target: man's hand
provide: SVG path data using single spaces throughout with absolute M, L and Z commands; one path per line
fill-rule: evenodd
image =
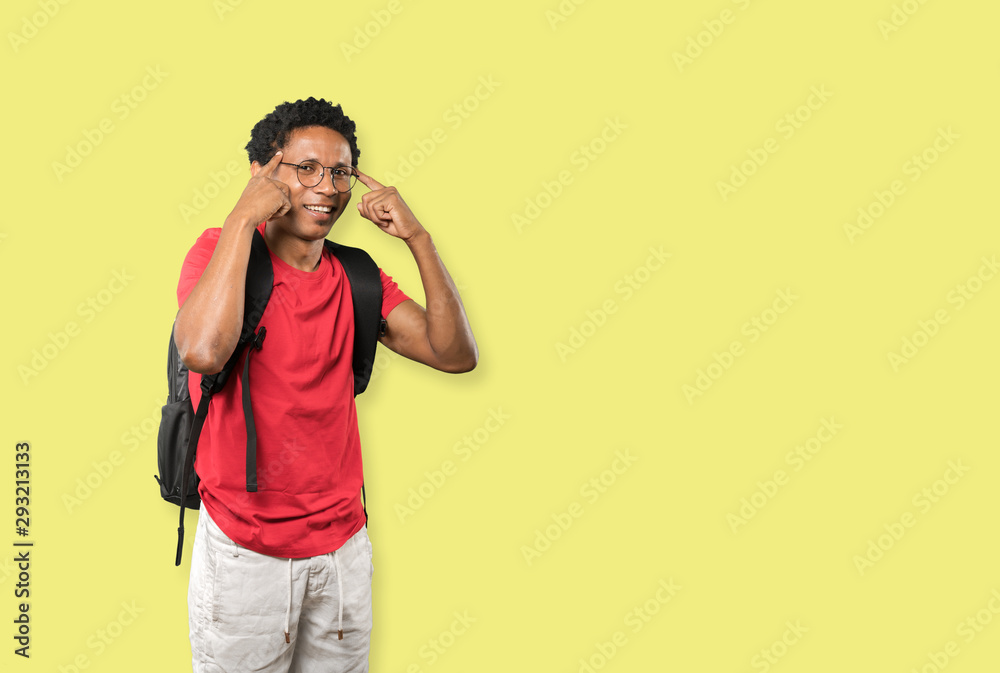
M 289 186 L 272 177 L 280 162 L 282 153 L 278 152 L 265 166 L 255 162 L 251 166 L 252 176 L 238 202 L 226 220 L 211 258 L 203 273 L 178 313 L 174 328 L 174 337 L 182 362 L 192 371 L 204 374 L 220 372 L 238 343 L 242 327 L 245 296 L 245 279 L 254 230 L 261 222 L 286 213 L 291 207 Z
M 428 306 L 426 310 L 413 300 L 403 301 L 386 318 L 389 328 L 380 341 L 395 352 L 439 370 L 449 372 L 465 372 L 474 368 L 478 360 L 478 350 L 462 303 L 454 283 L 439 257 L 430 235 L 419 222 L 394 187 L 387 187 L 358 170 L 359 181 L 372 191 L 363 196 L 358 204 L 359 212 L 385 232 L 406 242 L 415 259 L 423 285 Z
M 289 189 L 288 185 L 272 177 L 281 160 L 282 152 L 278 151 L 266 165 L 254 164 L 253 176 L 249 181 L 234 209 L 232 215 L 255 226 L 274 217 L 278 217 L 288 212 L 291 206 Z
M 372 191 L 363 196 L 358 204 L 358 208 L 361 215 L 375 224 L 385 232 L 406 242 L 410 242 L 417 235 L 425 231 L 401 197 L 395 187 L 385 187 L 373 178 L 358 170 L 359 181 Z

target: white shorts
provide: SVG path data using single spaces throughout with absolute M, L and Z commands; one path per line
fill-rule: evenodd
M 192 556 L 188 598 L 190 635 L 194 673 L 294 672 L 298 673 L 367 672 L 372 622 L 371 594 L 372 548 L 365 526 L 334 553 L 302 559 L 286 559 L 260 554 L 233 543 L 201 508 Z

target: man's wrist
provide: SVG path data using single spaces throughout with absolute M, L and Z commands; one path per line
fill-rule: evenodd
M 248 218 L 233 211 L 226 219 L 223 226 L 226 228 L 234 229 L 238 231 L 244 231 L 248 229 L 255 229 L 261 222 L 253 222 Z
M 429 233 L 424 229 L 423 229 L 404 241 L 414 253 L 419 248 L 427 246 L 433 248 L 433 242 Z

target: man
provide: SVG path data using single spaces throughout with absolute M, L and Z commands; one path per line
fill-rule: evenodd
M 268 328 L 264 346 L 253 354 L 250 376 L 257 441 L 258 492 L 245 492 L 246 436 L 238 375 L 213 397 L 198 447 L 197 461 L 202 505 L 194 546 L 188 601 L 194 671 L 367 671 L 371 621 L 371 549 L 359 493 L 362 483 L 361 455 L 353 393 L 353 310 L 349 285 L 340 263 L 325 250 L 323 240 L 350 203 L 355 180 L 368 189 L 356 205 L 361 215 L 408 246 L 417 264 L 428 305 L 426 310 L 405 295 L 382 270 L 382 315 L 388 326 L 380 342 L 397 353 L 445 372 L 465 372 L 477 365 L 478 351 L 459 295 L 428 234 L 394 187 L 385 187 L 357 169 L 359 155 L 354 124 L 338 106 L 313 98 L 280 105 L 254 127 L 247 147 L 252 177 L 222 228 L 205 231 L 188 254 L 180 278 L 174 336 L 182 361 L 191 371 L 190 390 L 195 407 L 200 397 L 200 375 L 220 371 L 236 346 L 242 328 L 246 271 L 254 229 L 262 231 L 274 268 L 273 292 L 259 323 Z

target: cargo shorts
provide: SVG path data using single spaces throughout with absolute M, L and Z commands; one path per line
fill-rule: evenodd
M 365 526 L 335 552 L 314 557 L 294 559 L 267 556 L 238 545 L 224 534 L 202 507 L 195 536 L 188 595 L 190 637 L 194 673 L 292 672 L 296 673 L 367 672 L 372 624 L 372 548 Z

